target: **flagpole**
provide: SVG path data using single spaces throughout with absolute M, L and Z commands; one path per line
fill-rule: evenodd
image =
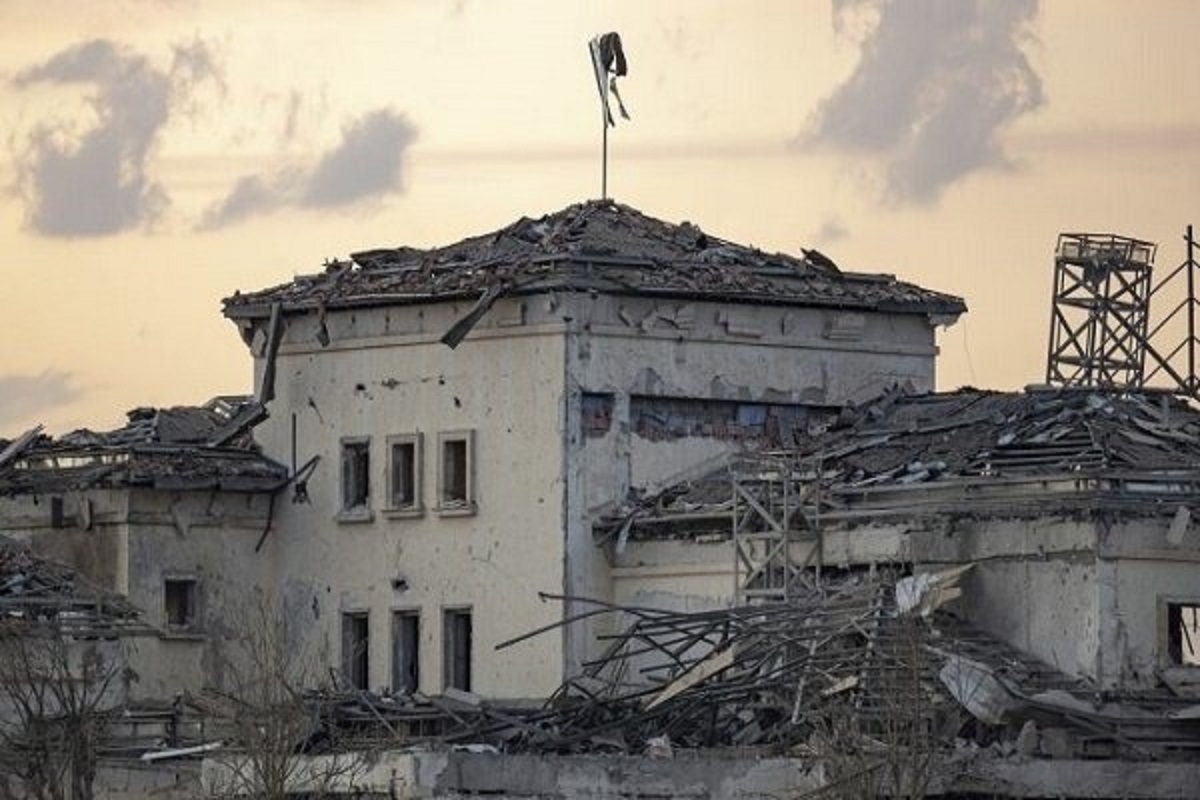
M 607 168 L 608 128 L 607 119 L 602 108 L 602 195 L 601 200 L 607 200 Z

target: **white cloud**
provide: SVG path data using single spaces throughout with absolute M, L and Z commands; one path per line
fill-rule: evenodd
M 1011 164 L 1001 144 L 1001 133 L 1017 118 L 1043 104 L 1042 83 L 1022 49 L 1038 11 L 1038 0 L 834 0 L 835 27 L 841 31 L 856 30 L 861 41 L 861 58 L 854 72 L 818 108 L 809 130 L 798 139 L 802 145 L 827 144 L 841 150 L 877 156 L 883 166 L 887 199 L 900 203 L 932 203 L 948 185 L 979 169 L 1006 167 Z
M 95 39 L 65 49 L 43 63 L 21 71 L 12 82 L 21 89 L 41 83 L 94 85 L 95 93 L 87 99 L 97 119 L 94 125 L 77 136 L 67 123 L 40 123 L 27 133 L 16 168 L 18 191 L 24 202 L 28 227 L 41 234 L 54 237 L 102 236 L 145 225 L 156 220 L 169 203 L 167 192 L 150 172 L 150 156 L 171 114 L 187 104 L 198 82 L 219 78 L 219 70 L 208 47 L 199 41 L 176 47 L 170 68 L 156 69 L 148 59 L 109 40 Z
M 203 229 L 220 228 L 259 214 L 268 213 L 285 207 L 330 208 L 351 206 L 403 190 L 404 154 L 417 137 L 417 130 L 403 115 L 386 108 L 373 111 L 345 126 L 339 143 L 309 165 L 282 167 L 270 172 L 241 177 L 224 198 L 209 208 L 200 224 Z

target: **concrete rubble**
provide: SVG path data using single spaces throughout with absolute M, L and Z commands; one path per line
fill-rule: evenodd
M 39 433 L 13 441 L 17 446 L 0 465 L 0 494 L 56 493 L 103 487 L 142 487 L 160 489 L 227 489 L 233 491 L 252 491 L 268 489 L 288 481 L 287 469 L 259 453 L 245 430 L 231 440 L 226 436 L 228 425 L 254 403 L 248 398 L 222 396 L 201 407 L 140 408 L 129 411 L 126 425 L 110 432 L 98 432 L 82 429 L 54 438 Z M 227 439 L 218 445 L 212 444 L 214 439 Z
M 560 291 L 630 293 L 678 298 L 719 296 L 729 301 L 750 300 L 886 310 L 918 309 L 931 313 L 959 314 L 966 309 L 959 298 L 914 286 L 890 276 L 843 272 L 816 250 L 807 251 L 804 258 L 765 252 L 711 236 L 690 223 L 671 225 L 612 201 L 589 201 L 537 219 L 523 218 L 500 230 L 443 247 L 380 249 L 353 254 L 349 261 L 331 261 L 323 273 L 299 277 L 288 284 L 253 293 L 238 293 L 225 300 L 225 314 L 235 318 L 268 317 L 273 303 L 281 303 L 285 310 L 334 308 L 422 302 L 433 298 L 478 297 L 490 304 L 502 295 Z

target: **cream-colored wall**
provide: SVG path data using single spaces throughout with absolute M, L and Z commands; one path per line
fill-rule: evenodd
M 1183 528 L 1180 537 L 1172 542 L 1168 536 L 1173 516 L 1164 514 L 1158 517 L 1115 520 L 1100 527 L 1100 553 L 1098 591 L 1102 618 L 1100 660 L 1101 683 L 1107 688 L 1144 688 L 1157 683 L 1156 672 L 1167 665 L 1165 603 L 1170 602 L 1200 602 L 1200 531 L 1194 523 Z
M 128 549 L 129 599 L 144 611 L 146 620 L 167 633 L 162 637 L 138 638 L 132 662 L 140 674 L 135 696 L 150 698 L 172 698 L 177 692 L 208 686 L 227 689 L 230 660 L 237 657 L 238 649 L 230 646 L 229 639 L 245 634 L 253 635 L 251 604 L 257 602 L 256 588 L 272 597 L 271 564 L 267 553 L 254 551 L 267 524 L 269 495 L 202 492 L 167 492 L 136 490 L 131 493 Z M 164 603 L 164 581 L 173 577 L 197 580 L 197 623 L 192 631 L 180 632 L 167 631 Z M 276 500 L 277 506 L 287 499 L 283 495 Z
M 371 686 L 390 681 L 390 609 L 420 609 L 422 613 L 422 689 L 441 689 L 441 609 L 468 604 L 475 609 L 475 688 L 488 695 L 545 695 L 581 661 L 605 620 L 552 632 L 496 654 L 490 645 L 561 617 L 561 607 L 535 599 L 538 590 L 605 599 L 615 596 L 610 566 L 591 538 L 592 508 L 621 499 L 630 486 L 662 485 L 732 450 L 731 443 L 697 439 L 654 443 L 629 434 L 627 405 L 632 394 L 825 405 L 865 399 L 891 383 L 908 381 L 918 389 L 932 389 L 935 348 L 931 324 L 921 316 L 676 301 L 582 293 L 548 294 L 501 299 L 454 352 L 436 340 L 472 307 L 468 301 L 290 315 L 280 355 L 271 417 L 255 434 L 270 456 L 290 464 L 292 414 L 297 421 L 297 464 L 318 453 L 323 457 L 310 482 L 311 506 L 280 505 L 279 535 L 269 542 L 278 564 L 280 592 L 289 609 L 335 653 L 340 649 L 340 613 L 371 610 Z M 424 489 L 427 507 L 433 503 L 438 430 L 476 429 L 480 510 L 476 517 L 446 518 L 427 510 L 420 518 L 388 519 L 378 512 L 368 523 L 335 522 L 339 485 L 338 440 L 344 436 L 370 436 L 374 487 L 384 486 L 383 443 L 388 434 L 425 434 Z M 580 394 L 593 391 L 614 393 L 626 416 L 606 437 L 584 441 L 580 433 Z M 266 341 L 262 322 L 244 330 L 260 374 Z M 407 582 L 404 592 L 391 588 L 399 576 Z
M 914 533 L 910 551 L 917 569 L 937 569 L 956 564 L 975 563 L 974 567 L 962 580 L 964 595 L 959 607 L 966 619 L 990 634 L 1072 676 L 1096 677 L 1100 625 L 1096 580 L 1096 535 L 1094 521 L 1050 515 L 1032 519 L 965 518 Z
M 142 621 L 168 635 L 140 635 L 123 643 L 129 665 L 139 677 L 129 688 L 132 700 L 168 700 L 182 691 L 196 691 L 205 686 L 221 686 L 227 652 L 226 639 L 237 632 L 236 621 L 250 591 L 257 585 L 269 590 L 269 565 L 266 555 L 253 552 L 268 517 L 269 495 L 206 491 L 93 490 L 63 494 L 67 526 L 58 529 L 50 527 L 48 495 L 37 498 L 31 495 L 0 499 L 0 533 L 29 544 L 35 553 L 73 566 L 98 586 L 124 595 L 142 614 Z M 167 633 L 164 607 L 164 580 L 175 577 L 198 580 L 198 624 L 187 633 Z M 85 530 L 74 524 L 76 510 L 83 499 L 92 505 L 91 527 Z
M 734 598 L 733 551 L 731 539 L 698 543 L 689 539 L 648 539 L 628 542 L 612 569 L 613 601 L 619 605 L 659 608 L 684 612 L 700 611 L 729 607 Z
M 292 416 L 296 418 L 298 463 L 321 456 L 308 484 L 309 504 L 279 503 L 275 533 L 268 540 L 281 597 L 288 612 L 340 666 L 340 625 L 343 612 L 369 611 L 371 688 L 391 685 L 391 612 L 397 608 L 421 613 L 420 689 L 438 693 L 442 688 L 442 612 L 450 606 L 473 609 L 473 690 L 492 697 L 546 696 L 561 682 L 561 644 L 556 630 L 497 653 L 495 644 L 560 618 L 560 604 L 538 600 L 538 591 L 563 591 L 563 337 L 561 324 L 496 328 L 507 319 L 504 304 L 454 351 L 436 340 L 471 304 L 464 303 L 330 313 L 325 323 L 332 341 L 324 348 L 314 339 L 315 314 L 292 322 L 279 355 L 275 398 L 270 417 L 255 433 L 268 455 L 290 464 Z M 437 433 L 474 430 L 474 480 L 478 512 L 464 517 L 436 511 Z M 422 515 L 394 519 L 385 514 L 386 436 L 412 433 L 423 434 Z M 341 438 L 370 436 L 373 519 L 366 522 L 339 522 Z M 401 591 L 392 587 L 398 578 L 407 584 Z

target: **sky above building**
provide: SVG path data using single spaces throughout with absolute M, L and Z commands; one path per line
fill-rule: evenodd
M 376 247 L 443 244 L 599 195 L 601 119 L 585 42 L 598 32 L 620 31 L 630 66 L 620 91 L 632 118 L 610 132 L 609 190 L 615 199 L 672 222 L 691 221 L 718 236 L 776 251 L 817 247 L 846 269 L 883 272 L 964 297 L 971 311 L 939 336 L 939 386 L 1020 387 L 1044 378 L 1054 244 L 1059 231 L 1111 231 L 1159 242 L 1160 270 L 1183 260 L 1182 230 L 1200 209 L 1200 5 L 1188 0 L 1005 0 L 663 1 L 487 0 L 235 2 L 228 0 L 8 0 L 0 5 L 0 188 L 0 320 L 0 437 L 41 421 L 54 431 L 116 425 L 133 406 L 187 404 L 251 389 L 251 359 L 233 327 L 220 315 L 220 298 L 319 270 L 325 260 Z

